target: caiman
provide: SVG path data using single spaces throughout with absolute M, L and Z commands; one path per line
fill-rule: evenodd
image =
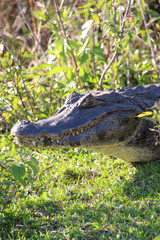
M 160 98 L 160 84 L 154 84 L 156 85 L 151 85 L 132 87 L 128 87 L 120 89 L 102 91 L 92 90 L 81 94 L 74 91 L 68 96 L 64 104 L 56 114 L 46 119 L 40 120 L 36 122 L 31 122 L 28 120 L 23 120 L 19 122 L 12 128 L 11 132 L 20 146 L 24 146 L 32 149 L 61 148 L 84 148 L 90 150 L 97 151 L 114 157 L 123 159 L 130 162 L 141 162 L 152 161 L 160 159 L 160 146 L 155 144 L 154 132 L 152 131 L 153 125 L 152 121 L 137 116 L 148 109 L 151 109 Z

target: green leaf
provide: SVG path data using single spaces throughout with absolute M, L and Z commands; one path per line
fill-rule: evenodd
M 84 39 L 88 36 L 88 31 L 90 30 L 93 23 L 93 20 L 89 20 L 85 22 L 82 27 L 82 31 L 81 38 Z
M 74 41 L 70 39 L 69 42 L 69 48 L 76 48 L 76 50 L 79 46 L 76 41 Z M 66 40 L 65 39 L 65 41 L 66 41 Z
M 95 54 L 99 59 L 100 60 L 106 63 L 107 63 L 107 61 L 105 55 L 103 53 L 101 48 L 97 46 L 94 47 L 94 52 Z
M 78 53 L 78 55 L 81 55 L 83 53 L 87 46 L 89 41 L 89 37 L 88 37 L 80 49 Z
M 53 67 L 53 65 L 51 64 L 43 63 L 41 64 L 40 64 L 37 66 L 30 68 L 31 69 L 40 69 Z
M 45 75 L 47 76 L 45 77 L 48 77 L 52 75 L 62 71 L 70 69 L 67 67 L 55 67 Z
M 32 12 L 37 19 L 45 21 L 50 19 L 49 18 L 45 13 L 45 9 L 43 8 L 42 7 L 41 11 L 32 11 Z
M 6 77 L 6 75 L 0 75 L 0 79 L 5 79 Z
M 64 47 L 63 38 L 57 38 L 55 41 L 55 47 L 57 52 L 60 53 Z
M 153 109 L 153 115 L 156 115 L 157 114 L 157 110 L 155 109 Z
M 9 187 L 15 183 L 15 182 L 11 180 L 6 180 L 8 181 L 4 181 L 4 183 L 3 183 L 5 188 L 9 189 Z
M 84 51 L 82 55 L 81 53 L 81 57 L 80 55 L 79 60 L 81 64 L 85 62 L 85 64 L 88 58 L 89 58 L 88 55 L 88 53 L 87 55 Z
M 96 4 L 98 9 L 101 9 L 103 6 L 105 2 L 104 0 L 100 1 L 100 2 Z
M 34 176 L 36 176 L 38 171 L 38 168 L 34 161 L 28 160 L 30 161 L 26 161 L 26 163 L 31 169 Z
M 125 38 L 123 41 L 123 47 L 126 47 L 132 40 L 132 35 L 129 33 Z
M 154 17 L 158 16 L 159 15 L 158 12 L 150 9 L 146 9 L 145 12 L 145 13 L 150 15 Z
M 159 16 L 151 18 L 147 25 L 149 26 L 150 24 L 160 19 L 160 14 Z
M 84 9 L 88 8 L 94 4 L 91 2 L 90 2 L 86 4 L 78 7 L 78 9 Z
M 154 240 L 160 240 L 160 235 L 158 236 L 153 239 Z
M 68 17 L 71 10 L 71 7 L 67 7 L 69 8 L 64 8 L 63 13 L 62 11 L 63 15 L 63 18 L 67 18 Z
M 156 117 L 156 121 L 159 122 L 160 121 L 160 117 L 157 113 L 155 116 Z
M 25 174 L 25 166 L 21 164 L 17 165 L 13 165 L 11 168 L 11 171 L 13 175 L 16 180 L 17 181 L 21 180 L 24 176 Z
M 99 19 L 98 15 L 93 13 L 92 16 L 93 19 L 97 25 L 98 27 L 99 23 L 100 19 Z
M 93 22 L 93 20 L 87 20 L 84 24 L 83 23 L 82 30 L 86 29 L 90 29 L 91 26 Z

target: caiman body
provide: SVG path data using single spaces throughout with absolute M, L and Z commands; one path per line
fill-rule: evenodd
M 136 117 L 141 113 L 148 109 L 153 107 L 155 103 L 160 99 L 160 84 L 151 85 L 134 87 L 129 87 L 120 89 L 103 91 L 90 91 L 81 94 L 74 92 L 70 94 L 62 108 L 54 115 L 46 119 L 40 120 L 34 123 L 27 120 L 20 121 L 12 128 L 11 133 L 19 144 L 26 147 L 34 149 L 57 148 L 68 148 L 72 147 L 85 148 L 90 150 L 97 151 L 112 156 L 123 159 L 130 162 L 140 162 L 151 161 L 160 159 L 160 146 L 155 144 L 154 133 L 149 129 L 153 127 L 152 121 Z

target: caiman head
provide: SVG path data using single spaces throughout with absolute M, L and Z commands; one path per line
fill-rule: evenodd
M 91 91 L 81 94 L 73 92 L 69 95 L 63 107 L 54 115 L 46 119 L 33 122 L 26 120 L 19 122 L 12 128 L 11 132 L 16 141 L 19 145 L 34 149 L 57 148 L 65 148 L 76 147 L 89 149 L 113 155 L 111 149 L 115 144 L 115 146 L 123 144 L 128 141 L 134 136 L 136 129 L 139 125 L 140 119 L 135 116 L 144 110 L 133 102 L 132 97 L 126 96 L 124 91 L 108 90 L 104 92 L 98 91 Z

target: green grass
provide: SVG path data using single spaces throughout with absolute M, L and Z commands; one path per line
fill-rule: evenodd
M 127 163 L 122 160 L 109 158 L 100 154 L 76 149 L 45 151 L 37 153 L 28 152 L 27 150 L 21 150 L 2 138 L 1 145 L 1 162 L 4 166 L 0 166 L 1 179 L 0 198 L 0 239 L 62 239 L 66 240 L 75 239 L 135 239 L 148 240 L 153 239 L 160 234 L 160 162 L 143 164 L 133 164 Z M 20 162 L 20 157 L 31 158 L 30 154 L 37 159 L 39 171 L 36 177 L 27 169 L 30 178 L 24 177 L 25 185 L 15 181 L 13 176 L 9 170 L 11 165 Z

